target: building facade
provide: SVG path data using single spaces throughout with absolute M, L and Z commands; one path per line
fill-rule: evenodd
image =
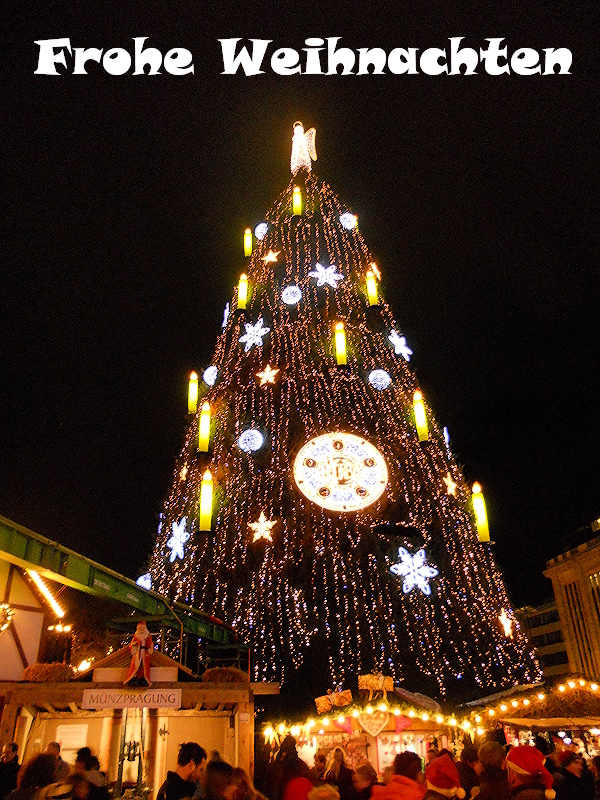
M 600 677 L 600 535 L 547 562 L 547 567 L 543 574 L 551 580 L 567 653 L 570 672 L 589 677 Z
M 549 602 L 537 607 L 528 606 L 514 611 L 520 624 L 535 647 L 545 678 L 569 673 L 569 661 L 563 634 L 558 610 L 555 602 Z

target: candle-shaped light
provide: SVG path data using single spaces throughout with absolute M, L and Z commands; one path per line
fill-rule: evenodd
M 370 306 L 374 306 L 378 305 L 378 297 L 376 280 L 373 273 L 370 269 L 366 274 L 366 281 L 368 300 Z
M 238 310 L 245 310 L 247 302 L 248 296 L 248 283 L 247 276 L 244 272 L 240 276 L 238 286 L 238 295 L 237 306 Z
M 200 497 L 200 510 L 199 531 L 211 531 L 212 515 L 213 483 L 212 476 L 208 468 L 204 474 L 201 484 Z
M 247 258 L 252 255 L 252 246 L 253 242 L 252 237 L 252 232 L 250 228 L 246 228 L 244 234 L 244 254 Z
M 188 413 L 195 414 L 197 410 L 198 396 L 198 376 L 196 372 L 192 371 L 189 378 L 188 397 Z
M 199 452 L 208 452 L 210 436 L 210 406 L 208 402 L 205 402 L 202 407 L 200 416 L 199 431 L 198 448 Z
M 472 491 L 473 507 L 476 519 L 476 524 L 478 536 L 480 542 L 490 542 L 489 529 L 485 502 L 480 484 L 476 482 L 473 484 Z
M 302 215 L 302 197 L 300 187 L 296 186 L 293 189 L 292 207 L 293 215 Z
M 335 325 L 335 337 L 336 359 L 338 365 L 347 365 L 346 336 L 343 323 L 340 322 Z
M 427 420 L 425 409 L 421 392 L 418 389 L 414 394 L 413 407 L 418 438 L 420 442 L 429 440 L 429 436 Z

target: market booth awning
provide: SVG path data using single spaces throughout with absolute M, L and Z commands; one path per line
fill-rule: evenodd
M 504 724 L 518 727 L 539 728 L 550 730 L 581 728 L 600 728 L 600 682 L 578 677 L 572 677 L 555 684 L 538 684 L 532 687 L 516 687 L 511 691 L 486 698 L 471 704 L 471 715 L 477 725 Z

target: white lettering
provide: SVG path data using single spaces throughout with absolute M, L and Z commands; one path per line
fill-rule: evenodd
M 224 68 L 222 74 L 235 75 L 240 65 L 246 76 L 253 75 L 264 74 L 264 71 L 260 69 L 268 46 L 272 40 L 256 39 L 250 39 L 253 46 L 251 56 L 246 47 L 242 47 L 238 55 L 235 55 L 236 45 L 242 39 L 236 38 L 229 39 L 219 39 L 221 45 Z
M 34 42 L 39 46 L 38 66 L 34 74 L 53 75 L 57 75 L 61 74 L 56 70 L 55 64 L 60 63 L 66 68 L 66 62 L 64 52 L 54 53 L 55 48 L 62 50 L 67 49 L 71 54 L 71 46 L 69 38 L 61 38 L 57 39 L 39 40 Z

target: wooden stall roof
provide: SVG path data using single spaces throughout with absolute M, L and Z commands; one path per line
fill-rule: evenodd
M 91 685 L 80 682 L 51 683 L 4 682 L 0 684 L 0 696 L 4 697 L 5 705 L 12 704 L 42 711 L 53 712 L 58 711 L 76 714 L 82 711 L 81 706 L 84 692 Z M 252 684 L 218 684 L 196 681 L 192 682 L 177 682 L 156 684 L 161 689 L 182 689 L 182 710 L 209 711 L 234 711 L 237 704 L 252 702 L 254 694 Z M 93 683 L 95 690 L 123 688 L 123 684 L 107 683 Z M 86 712 L 94 714 L 99 712 Z

